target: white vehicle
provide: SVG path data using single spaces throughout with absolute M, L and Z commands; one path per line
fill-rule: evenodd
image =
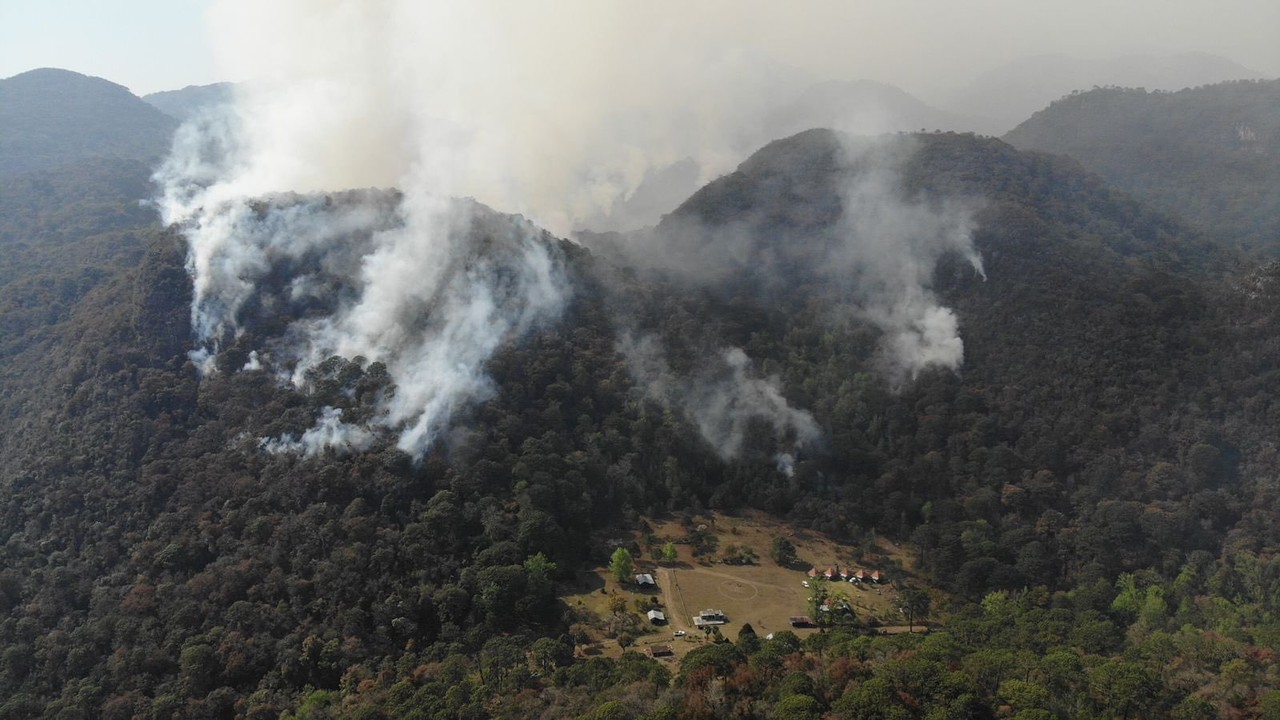
M 686 635 L 686 632 L 683 630 L 677 630 L 675 631 L 674 632 L 674 637 L 682 637 Z
M 802 586 L 806 588 L 808 588 L 810 585 L 808 581 L 806 580 L 804 581 L 802 581 Z

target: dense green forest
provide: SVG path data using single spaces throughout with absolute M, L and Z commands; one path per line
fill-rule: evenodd
M 1154 211 L 1068 160 L 969 135 L 937 134 L 895 139 L 893 193 L 925 206 L 972 201 L 984 279 L 959 252 L 943 254 L 929 284 L 959 320 L 965 362 L 955 371 L 933 367 L 896 381 L 883 370 L 883 328 L 851 312 L 850 283 L 814 269 L 839 228 L 843 184 L 866 170 L 845 156 L 839 135 L 816 130 L 768 145 L 733 173 L 700 190 L 656 229 L 634 237 L 550 241 L 573 291 L 563 315 L 502 348 L 486 365 L 497 392 L 461 412 L 447 438 L 416 459 L 382 437 L 365 453 L 273 454 L 258 439 L 303 433 L 326 406 L 358 419 L 395 388 L 384 365 L 337 356 L 311 370 L 305 391 L 258 370 L 199 376 L 189 359 L 191 291 L 182 236 L 151 219 L 145 170 L 128 161 L 98 161 L 3 181 L 0 238 L 0 718 L 836 717 L 875 718 L 1280 717 L 1276 454 L 1280 267 L 1247 263 L 1208 231 Z M 618 659 L 574 656 L 588 619 L 556 598 L 576 569 L 608 563 L 608 539 L 658 514 L 750 508 L 851 541 L 881 533 L 917 550 L 938 599 L 929 635 L 879 635 L 858 621 L 808 637 L 740 631 L 673 664 L 628 651 Z M 810 412 L 820 439 L 805 443 L 757 418 L 745 424 L 739 452 L 718 452 L 677 402 L 646 389 L 623 351 L 626 336 L 654 337 L 675 376 L 690 378 L 724 347 L 741 348 L 760 377 L 774 377 L 787 403 Z M 668 259 L 696 256 L 749 216 L 732 273 L 676 273 L 658 263 L 635 265 L 634 243 L 653 244 Z M 281 326 L 280 307 L 262 305 L 222 360 L 232 370 Z M 506 216 L 488 212 L 474 232 L 500 234 Z M 793 454 L 792 473 L 775 460 Z

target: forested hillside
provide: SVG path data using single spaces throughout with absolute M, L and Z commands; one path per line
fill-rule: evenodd
M 384 364 L 334 356 L 296 386 L 252 365 L 248 352 L 277 336 L 294 308 L 281 301 L 246 305 L 243 331 L 219 358 L 223 371 L 200 378 L 189 357 L 191 292 L 182 237 L 153 223 L 136 204 L 136 167 L 85 166 L 71 178 L 5 193 L 4 266 L 0 483 L 0 717 L 823 717 L 1207 717 L 1277 712 L 1276 495 L 1277 269 L 1241 266 L 1212 236 L 1151 210 L 1068 161 L 967 135 L 935 134 L 862 142 L 815 130 L 768 145 L 731 174 L 702 189 L 652 232 L 584 238 L 582 246 L 541 236 L 572 290 L 561 316 L 504 345 L 486 365 L 495 392 L 462 410 L 449 433 L 420 458 L 379 434 L 365 452 L 276 453 L 265 439 L 301 436 L 326 407 L 357 423 L 397 390 Z M 916 548 L 935 586 L 937 627 L 930 635 L 879 636 L 858 620 L 800 640 L 789 633 L 704 645 L 677 666 L 642 656 L 574 657 L 588 618 L 557 600 L 558 586 L 581 567 L 607 563 L 610 537 L 639 526 L 641 515 L 759 508 L 788 521 L 855 541 L 879 533 Z M 964 356 L 951 370 L 934 362 L 905 367 L 889 343 L 902 328 L 875 313 L 874 274 L 850 275 L 842 239 L 852 228 L 897 231 L 937 232 L 936 267 L 911 276 L 932 304 L 925 318 L 954 317 Z M 478 208 L 470 225 L 476 254 L 495 251 L 517 219 Z M 902 212 L 873 222 L 849 210 L 868 197 Z M 383 207 L 399 197 L 373 191 L 332 198 Z M 719 405 L 705 392 L 726 384 L 744 395 Z
M 178 123 L 133 95 L 125 88 L 105 80 L 65 70 L 43 68 L 0 80 L 0 178 L 41 170 L 49 170 L 90 158 L 110 158 L 155 161 L 168 150 L 171 135 Z
M 1114 184 L 1166 212 L 1184 218 L 1212 236 L 1274 258 L 1280 243 L 1280 80 L 1231 82 L 1171 92 L 1116 88 L 1099 88 L 1061 98 L 1008 133 L 1004 138 L 1018 148 L 1066 154 Z
M 742 272 L 694 292 L 681 308 L 678 288 L 656 293 L 649 322 L 678 348 L 695 347 L 715 332 L 780 374 L 789 399 L 814 411 L 831 444 L 801 465 L 797 476 L 827 487 L 843 504 L 799 486 L 789 495 L 765 476 L 743 498 L 768 497 L 776 510 L 847 533 L 873 527 L 915 537 L 934 571 L 975 595 L 991 588 L 1081 581 L 1159 565 L 1173 544 L 1179 557 L 1196 550 L 1214 551 L 1238 515 L 1243 463 L 1264 447 L 1273 409 L 1246 422 L 1241 409 L 1202 407 L 1204 394 L 1269 403 L 1252 391 L 1219 391 L 1238 381 L 1253 389 L 1264 352 L 1246 328 L 1268 317 L 1224 281 L 1222 257 L 1197 234 L 1148 211 L 1062 160 L 1020 154 L 1001 142 L 954 135 L 924 136 L 902 171 L 907 193 L 986 198 L 975 243 L 985 262 L 985 281 L 950 255 L 936 273 L 941 297 L 956 307 L 965 344 L 965 363 L 957 373 L 927 370 L 894 393 L 875 372 L 875 327 L 829 314 L 849 302 L 827 278 L 778 270 L 804 264 L 816 229 L 795 224 L 796 217 L 819 222 L 835 201 L 812 178 L 836 173 L 837 152 L 829 135 L 814 132 L 771 145 L 729 177 L 702 190 L 669 220 L 676 238 L 686 216 L 727 225 L 752 212 L 766 216 L 760 235 L 740 246 Z M 1149 503 L 1176 501 L 1168 506 L 1167 527 L 1140 523 Z M 1175 484 L 1152 485 L 1142 478 L 1157 467 Z M 1194 472 L 1189 463 L 1193 447 L 1207 458 Z M 661 255 L 680 265 L 679 252 L 669 245 Z M 978 547 L 961 540 L 977 532 L 986 538 Z M 796 205 L 796 189 L 813 205 Z M 1053 529 L 1050 517 L 1067 521 Z

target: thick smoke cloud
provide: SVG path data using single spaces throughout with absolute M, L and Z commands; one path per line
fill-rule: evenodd
M 491 392 L 482 366 L 501 342 L 556 314 L 564 300 L 557 250 L 531 226 L 503 237 L 501 254 L 474 251 L 477 210 L 445 199 L 468 196 L 562 232 L 609 212 L 644 180 L 690 160 L 706 180 L 733 167 L 762 137 L 745 118 L 763 118 L 778 96 L 799 93 L 812 76 L 728 37 L 752 38 L 747 26 L 777 15 L 768 3 L 714 2 L 695 6 L 621 5 L 574 0 L 552 6 L 514 2 L 424 3 L 408 0 L 283 0 L 271 3 L 225 0 L 212 6 L 214 40 L 228 77 L 245 78 L 230 112 L 194 119 L 179 132 L 172 156 L 156 176 L 164 189 L 160 204 L 166 221 L 179 224 L 188 238 L 195 291 L 192 320 L 200 345 L 193 356 L 207 372 L 256 318 L 289 311 L 294 320 L 246 364 L 282 373 L 304 387 L 308 370 L 335 354 L 385 366 L 397 390 L 385 398 L 374 423 L 398 433 L 400 447 L 420 454 L 458 408 Z M 955 211 L 906 205 L 876 182 L 847 189 L 847 246 L 828 255 L 826 268 L 847 273 L 863 312 L 886 331 L 886 351 L 906 376 L 929 364 L 955 365 L 962 355 L 954 315 L 934 302 L 925 279 L 938 252 L 964 247 Z M 728 357 L 721 359 L 738 394 L 720 416 L 774 415 L 780 427 L 804 436 L 809 428 L 767 383 L 761 386 Z M 306 447 L 354 447 L 352 425 L 326 415 Z M 734 448 L 740 423 L 698 420 L 716 447 Z M 396 187 L 400 194 L 367 192 L 334 197 L 334 190 Z
M 266 316 L 282 316 L 290 320 L 284 333 L 250 354 L 243 370 L 259 370 L 269 363 L 301 388 L 308 388 L 308 371 L 335 355 L 385 365 L 396 391 L 382 400 L 375 424 L 398 433 L 398 447 L 414 455 L 423 452 L 462 404 L 489 396 L 490 388 L 482 366 L 502 342 L 523 334 L 537 321 L 557 315 L 565 296 L 560 254 L 553 240 L 527 222 L 493 213 L 475 204 L 447 201 L 433 195 L 400 198 L 390 193 L 362 192 L 303 196 L 275 195 L 227 199 L 211 206 L 166 204 L 166 218 L 182 225 L 190 246 L 188 263 L 195 282 L 192 323 L 201 346 L 191 354 L 205 373 L 215 371 L 219 351 L 239 338 L 249 325 L 267 325 Z M 285 438 L 265 444 L 267 450 L 315 452 L 328 446 L 342 452 L 366 449 L 375 438 L 369 429 L 341 421 L 340 411 L 328 407 L 316 425 L 299 439 Z
M 569 0 L 550 4 L 489 0 L 461 3 L 418 2 L 414 0 L 279 0 L 267 4 L 246 0 L 224 0 L 213 5 L 214 41 L 226 76 L 245 80 L 240 105 L 253 156 L 272 155 L 277 161 L 259 163 L 244 179 L 269 188 L 301 191 L 399 184 L 409 173 L 426 174 L 448 194 L 473 197 L 493 207 L 523 214 L 561 236 L 610 211 L 653 173 L 692 158 L 703 182 L 727 171 L 765 140 L 758 124 L 777 103 L 796 97 L 814 78 L 755 42 L 771 16 L 791 16 L 764 2 L 621 3 Z
M 309 347 L 300 369 L 334 354 L 386 362 L 398 389 L 386 406 L 386 424 L 404 427 L 399 440 L 400 448 L 412 452 L 426 448 L 462 402 L 487 397 L 492 389 L 480 368 L 503 341 L 523 335 L 537 320 L 558 314 L 565 296 L 557 257 L 553 257 L 547 238 L 528 225 L 518 225 L 503 247 L 465 248 L 468 258 L 448 257 L 460 247 L 457 241 L 428 243 L 433 228 L 418 225 L 424 214 L 419 208 L 404 227 L 378 238 L 377 249 L 364 257 L 361 278 L 365 289 L 358 301 L 303 326 Z M 474 218 L 461 231 L 476 232 Z M 429 212 L 425 217 L 438 222 L 441 215 Z
M 200 346 L 192 355 L 205 373 L 217 367 L 219 353 L 243 336 L 249 326 L 270 327 L 270 318 L 289 317 L 288 326 L 254 351 L 247 368 L 269 367 L 305 389 L 309 370 L 334 355 L 385 365 L 396 390 L 382 399 L 373 429 L 344 422 L 339 411 L 330 407 L 302 437 L 270 441 L 263 447 L 275 451 L 361 450 L 369 446 L 377 427 L 397 434 L 400 449 L 421 455 L 462 404 L 486 397 L 491 388 L 482 368 L 499 344 L 523 333 L 536 321 L 558 315 L 565 293 L 558 244 L 527 222 L 498 217 L 474 203 L 448 200 L 479 177 L 498 187 L 508 167 L 500 150 L 504 142 L 475 141 L 476 128 L 457 123 L 452 102 L 465 95 L 461 78 L 436 75 L 456 59 L 441 50 L 423 66 L 402 55 L 408 41 L 398 21 L 419 11 L 417 4 L 283 3 L 253 10 L 237 28 L 271 28 L 272 37 L 253 57 L 272 72 L 244 86 L 231 110 L 194 119 L 179 131 L 171 156 L 155 176 L 164 190 L 159 202 L 165 221 L 179 224 L 189 243 L 188 265 L 194 281 L 192 325 Z M 219 9 L 231 18 L 250 11 L 249 4 L 228 3 Z M 331 192 L 375 185 L 398 187 L 401 192 Z

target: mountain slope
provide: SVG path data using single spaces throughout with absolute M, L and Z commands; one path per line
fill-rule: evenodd
M 1245 341 L 1226 331 L 1219 315 L 1236 302 L 1218 278 L 1232 259 L 1175 220 L 1153 213 L 1067 160 L 1019 152 L 1001 141 L 946 134 L 903 138 L 893 196 L 931 205 L 953 198 L 977 199 L 973 241 L 985 269 L 985 281 L 961 252 L 944 252 L 926 287 L 957 317 L 964 362 L 955 373 L 925 368 L 891 393 L 882 377 L 884 342 L 898 330 L 877 320 L 877 297 L 862 289 L 876 277 L 830 271 L 843 266 L 832 252 L 850 225 L 841 206 L 849 170 L 847 141 L 828 131 L 814 131 L 768 145 L 727 177 L 706 186 L 648 235 L 599 239 L 598 252 L 621 263 L 645 263 L 664 288 L 618 302 L 636 312 L 636 333 L 652 333 L 675 367 L 698 367 L 716 347 L 739 347 L 759 366 L 779 374 L 782 392 L 793 406 L 806 409 L 828 434 L 823 452 L 800 452 L 795 482 L 821 484 L 840 499 L 834 505 L 745 485 L 743 495 L 771 497 L 774 509 L 829 523 L 884 527 L 884 517 L 914 528 L 927 504 L 932 518 L 919 537 L 931 568 L 972 591 L 987 584 L 1042 582 L 1049 567 L 1018 559 L 1029 521 L 1048 513 L 1069 518 L 1070 536 L 1036 537 L 1039 550 L 1105 574 L 1154 563 L 1170 539 L 1138 529 L 1123 554 L 1097 543 L 1117 519 L 1094 512 L 1100 500 L 1158 504 L 1203 493 L 1223 510 L 1206 526 L 1180 514 L 1182 551 L 1212 548 L 1233 521 L 1225 482 L 1235 482 L 1236 465 L 1223 465 L 1201 479 L 1187 476 L 1177 495 L 1115 478 L 1141 478 L 1156 461 L 1179 465 L 1191 444 L 1209 443 L 1226 457 L 1256 451 L 1265 442 L 1255 428 L 1236 425 L 1228 435 L 1190 399 L 1222 379 L 1214 374 L 1226 348 Z M 954 542 L 979 519 L 1004 555 L 967 556 Z M 1020 510 L 977 509 L 961 499 L 1024 492 Z M 1238 366 L 1226 382 L 1248 383 L 1251 370 Z M 705 257 L 730 258 L 709 271 Z M 756 436 L 757 447 L 775 447 L 769 438 Z
M 1021 152 L 1001 141 L 951 133 L 865 140 L 826 130 L 814 130 L 768 144 L 731 173 L 694 193 L 650 233 L 637 234 L 626 243 L 636 250 L 632 261 L 677 269 L 695 262 L 689 253 L 705 251 L 705 242 L 730 242 L 735 248 L 704 263 L 747 273 L 768 269 L 763 254 L 811 253 L 823 242 L 842 241 L 847 229 L 840 225 L 850 176 L 877 171 L 886 176 L 878 180 L 895 198 L 977 199 L 981 218 L 1015 204 L 1030 206 L 1046 225 L 1070 225 L 1078 235 L 1088 231 L 1118 254 L 1185 267 L 1204 263 L 1221 268 L 1230 257 L 1172 218 L 1154 212 L 1068 161 Z M 999 229 L 1003 224 L 991 221 L 978 229 L 986 228 Z M 663 250 L 652 253 L 646 243 L 659 245 Z M 1051 252 L 1057 249 L 1048 244 L 1041 249 Z
M 166 153 L 176 121 L 134 96 L 125 88 L 105 80 L 58 69 L 38 69 L 0 80 L 0 177 L 38 170 L 49 170 L 81 160 L 93 158 L 120 158 L 148 162 Z
M 179 121 L 185 120 L 209 108 L 231 103 L 235 87 L 234 83 L 224 82 L 199 86 L 188 86 L 177 90 L 157 92 L 143 96 L 142 100 L 169 116 Z
M 1005 139 L 1018 148 L 1069 155 L 1110 182 L 1159 208 L 1189 220 L 1217 239 L 1273 254 L 1280 248 L 1280 81 L 1227 83 L 1168 93 L 1113 88 L 1099 89 L 1063 98 L 1009 132 Z

